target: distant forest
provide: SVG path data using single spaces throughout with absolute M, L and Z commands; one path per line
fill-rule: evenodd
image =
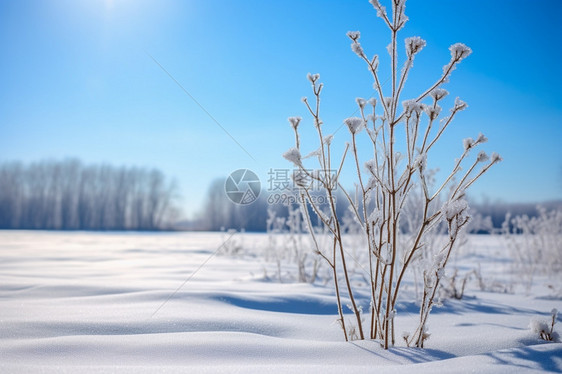
M 231 229 L 262 232 L 267 230 L 268 209 L 272 209 L 278 217 L 286 217 L 288 213 L 287 207 L 282 204 L 268 204 L 269 193 L 263 190 L 258 199 L 250 205 L 236 205 L 229 201 L 224 191 L 225 179 L 216 179 L 210 186 L 208 190 L 205 204 L 199 216 L 195 221 L 177 223 L 179 229 L 214 231 Z M 537 203 L 506 203 L 499 201 L 484 200 L 483 202 L 470 202 L 470 211 L 473 219 L 468 231 L 475 233 L 488 233 L 501 228 L 508 212 L 514 215 L 526 215 L 533 217 L 538 214 Z M 348 208 L 347 200 L 343 194 L 337 197 L 337 211 L 343 216 Z M 550 210 L 562 208 L 562 201 L 552 201 L 539 204 Z M 316 215 L 311 211 L 310 216 L 314 219 Z
M 166 180 L 165 176 L 159 170 L 130 167 L 116 167 L 108 165 L 85 165 L 76 159 L 60 161 L 44 161 L 26 165 L 16 162 L 0 164 L 0 229 L 49 229 L 72 230 L 154 230 L 170 228 L 177 219 L 177 208 L 174 204 L 176 189 L 175 184 Z
M 268 204 L 268 191 L 262 191 L 257 201 L 247 205 L 236 205 L 227 198 L 224 188 L 224 179 L 217 179 L 210 184 L 202 210 L 194 220 L 181 222 L 177 186 L 159 170 L 134 167 L 118 167 L 104 164 L 88 165 L 74 159 L 60 161 L 45 161 L 28 164 L 14 162 L 0 164 L 0 229 L 86 230 L 194 230 L 217 231 L 231 229 L 262 232 L 267 230 L 268 210 L 274 210 L 276 217 L 286 217 L 288 213 L 287 207 L 282 204 Z M 525 203 L 515 204 L 487 201 L 469 204 L 474 218 L 473 232 L 485 232 L 500 228 L 508 212 L 517 215 L 525 214 L 535 217 L 537 204 Z M 343 216 L 347 209 L 347 201 L 343 194 L 337 198 L 337 210 Z M 562 208 L 561 201 L 540 204 L 549 209 Z

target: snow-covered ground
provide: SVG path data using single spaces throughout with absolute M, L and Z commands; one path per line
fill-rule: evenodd
M 39 373 L 157 372 L 167 373 L 202 372 L 291 372 L 352 373 L 519 372 L 562 372 L 562 343 L 544 343 L 528 327 L 531 318 L 538 316 L 548 319 L 552 308 L 562 309 L 562 300 L 552 296 L 552 286 L 538 279 L 531 295 L 519 286 L 510 293 L 481 291 L 475 278 L 469 282 L 463 300 L 446 300 L 443 307 L 434 309 L 429 322 L 430 337 L 425 349 L 407 348 L 400 340 L 395 348 L 385 351 L 374 341 L 345 342 L 336 320 L 337 314 L 332 287 L 320 284 L 281 283 L 271 280 L 276 267 L 250 255 L 236 257 L 216 254 L 227 234 L 205 233 L 103 233 L 0 231 L 0 373 Z M 498 237 L 474 236 L 455 263 L 463 273 L 480 265 L 483 277 L 490 287 L 509 289 L 518 276 L 510 272 L 509 260 Z M 396 319 L 398 332 L 415 329 L 416 301 L 402 300 Z M 266 234 L 245 234 L 244 243 L 253 254 L 267 243 Z

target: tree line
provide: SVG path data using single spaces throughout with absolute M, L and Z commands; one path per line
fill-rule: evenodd
M 202 210 L 190 228 L 192 229 L 208 231 L 218 231 L 232 229 L 249 231 L 254 232 L 265 232 L 267 228 L 268 210 L 274 210 L 276 217 L 288 217 L 288 204 L 298 206 L 295 201 L 291 201 L 279 199 L 272 199 L 272 194 L 268 191 L 262 190 L 257 200 L 247 205 L 238 205 L 229 200 L 225 191 L 225 178 L 220 178 L 213 181 L 208 188 L 205 202 Z M 345 195 L 338 193 L 336 210 L 339 212 L 344 213 L 348 206 Z M 319 224 L 318 218 L 310 208 L 309 215 L 314 226 Z M 320 205 L 327 210 L 327 204 Z
M 259 232 L 264 232 L 267 228 L 268 209 L 274 210 L 277 217 L 288 217 L 287 205 L 282 203 L 269 201 L 271 194 L 267 191 L 263 190 L 256 201 L 248 205 L 238 205 L 231 202 L 225 194 L 225 179 L 216 179 L 209 186 L 203 208 L 198 217 L 185 228 L 192 230 L 217 231 L 232 229 Z M 531 217 L 538 216 L 537 203 L 507 203 L 499 201 L 492 201 L 486 199 L 482 202 L 470 202 L 470 211 L 472 219 L 467 231 L 471 233 L 487 233 L 501 229 L 507 213 L 514 215 L 520 215 L 525 214 Z M 349 205 L 344 194 L 338 191 L 336 198 L 336 209 L 343 217 L 349 209 Z M 544 202 L 540 204 L 549 210 L 562 207 L 562 201 Z M 319 224 L 316 215 L 311 209 L 309 213 L 314 225 Z M 407 219 L 403 219 L 401 225 L 402 231 L 408 232 Z M 404 213 L 416 215 L 414 206 Z
M 156 169 L 149 169 L 134 167 L 117 167 L 105 164 L 86 165 L 75 159 L 59 161 L 44 161 L 28 164 L 13 162 L 0 164 L 0 229 L 50 229 L 73 230 L 156 230 L 169 228 L 177 218 L 178 211 L 175 201 L 177 188 L 174 182 L 168 181 L 162 172 Z

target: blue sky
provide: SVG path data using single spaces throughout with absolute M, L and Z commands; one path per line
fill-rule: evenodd
M 355 113 L 355 97 L 370 97 L 373 92 L 368 71 L 350 49 L 346 31 L 359 29 L 367 55 L 381 54 L 381 76 L 388 75 L 386 46 L 390 36 L 367 0 L 333 1 L 329 0 L 283 1 L 246 0 L 136 1 L 131 0 L 79 1 L 0 0 L 0 161 L 80 158 L 85 162 L 156 167 L 178 180 L 188 217 L 201 208 L 209 182 L 239 168 L 252 168 L 266 184 L 268 170 L 291 167 L 280 155 L 294 143 L 287 116 L 299 115 L 305 118 L 302 127 L 313 128 L 300 99 L 310 94 L 306 73 L 320 73 L 325 86 L 323 101 L 325 132 L 336 132 L 336 154 L 348 137 L 347 130 L 339 129 L 343 119 Z M 462 148 L 462 139 L 482 132 L 490 139 L 483 149 L 500 153 L 505 160 L 472 187 L 472 197 L 513 202 L 538 202 L 562 197 L 562 95 L 560 1 L 409 0 L 406 14 L 411 18 L 399 37 L 420 36 L 429 44 L 417 57 L 404 98 L 424 90 L 440 73 L 449 56 L 448 46 L 461 41 L 473 48 L 473 54 L 460 65 L 445 88 L 469 103 L 469 109 L 461 113 L 429 160 L 430 165 L 447 171 Z M 154 57 L 243 147 L 238 146 L 150 57 Z M 304 146 L 313 149 L 312 131 L 303 131 Z

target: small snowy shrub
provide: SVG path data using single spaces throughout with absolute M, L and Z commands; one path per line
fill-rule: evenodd
M 445 281 L 442 288 L 442 298 L 453 298 L 459 300 L 463 298 L 466 285 L 471 276 L 475 272 L 469 272 L 464 274 L 464 276 L 459 276 L 457 267 L 455 269 L 452 275 L 445 278 Z
M 243 236 L 244 232 L 243 230 L 239 233 L 234 229 L 229 229 L 225 231 L 223 229 L 223 243 L 221 247 L 221 253 L 227 255 L 232 256 L 241 255 L 244 251 L 244 245 Z
M 560 208 L 548 211 L 545 207 L 537 207 L 538 215 L 532 218 L 526 215 L 520 215 L 513 217 L 508 213 L 502 227 L 503 236 L 514 258 L 514 268 L 527 290 L 530 291 L 536 275 L 542 275 L 558 284 L 562 281 L 562 209 Z
M 542 319 L 536 317 L 532 318 L 529 326 L 532 331 L 538 335 L 540 339 L 547 341 L 559 341 L 559 334 L 554 331 L 554 326 L 556 322 L 558 312 L 555 307 L 551 312 L 551 320 L 549 321 Z
M 470 156 L 479 145 L 488 140 L 482 133 L 475 138 L 465 138 L 459 148 L 460 154 L 445 179 L 434 187 L 429 182 L 433 175 L 428 166 L 434 147 L 457 115 L 467 108 L 467 104 L 458 98 L 452 100 L 449 112 L 442 110 L 448 93 L 443 87 L 459 63 L 470 55 L 472 49 L 458 42 L 450 47 L 450 60 L 444 66 L 442 72 L 429 87 L 412 99 L 402 100 L 401 96 L 416 55 L 425 47 L 426 42 L 418 36 L 405 39 L 403 62 L 400 69 L 398 34 L 409 18 L 405 15 L 405 0 L 392 0 L 391 14 L 376 0 L 370 0 L 378 15 L 390 29 L 391 41 L 387 48 L 390 58 L 390 87 L 384 90 L 379 71 L 379 58 L 376 54 L 371 58 L 360 43 L 359 31 L 348 32 L 352 50 L 366 65 L 373 81 L 374 97 L 368 99 L 356 98 L 359 116 L 344 119 L 343 124 L 348 128 L 350 140 L 340 158 L 333 160 L 332 144 L 334 136 L 325 132 L 320 112 L 320 97 L 324 86 L 318 74 L 308 74 L 314 97 L 311 101 L 305 97 L 303 101 L 311 117 L 318 139 L 317 146 L 304 154 L 299 134 L 300 117 L 288 118 L 295 135 L 295 145 L 283 154 L 284 158 L 293 163 L 300 172 L 294 181 L 299 190 L 303 215 L 316 250 L 332 271 L 339 317 L 345 339 L 379 339 L 386 350 L 395 343 L 394 315 L 404 275 L 414 260 L 420 256 L 427 259 L 423 272 L 423 292 L 419 315 L 419 325 L 413 334 L 408 334 L 407 344 L 421 347 L 427 338 L 427 320 L 434 303 L 446 267 L 463 230 L 469 221 L 466 190 L 502 158 L 496 154 L 488 155 L 481 150 L 470 162 Z M 369 293 L 371 298 L 368 322 L 364 322 L 360 306 L 356 301 L 356 284 L 351 282 L 350 269 L 351 252 L 344 241 L 343 212 L 336 210 L 336 189 L 343 192 L 363 236 L 367 254 L 364 266 L 368 272 Z M 409 240 L 400 240 L 402 215 L 405 211 L 405 205 L 417 185 L 421 194 L 417 207 L 420 217 L 411 228 Z M 351 194 L 344 189 L 338 178 L 349 157 L 356 176 L 356 191 Z M 328 246 L 321 246 L 312 226 L 311 214 L 316 215 L 329 232 L 331 240 Z M 445 240 L 430 255 L 426 255 L 431 233 L 441 227 L 446 231 Z M 324 211 L 312 197 L 313 192 L 306 181 L 313 181 L 323 191 L 328 209 Z M 344 320 L 341 292 L 349 298 L 354 322 Z M 364 139 L 370 144 L 371 158 L 366 161 L 360 158 L 359 145 Z
M 267 227 L 268 239 L 267 251 L 265 256 L 266 260 L 275 262 L 277 266 L 277 277 L 280 282 L 287 280 L 293 281 L 313 283 L 317 280 L 319 273 L 321 264 L 320 259 L 315 252 L 314 246 L 309 242 L 307 234 L 307 228 L 304 223 L 301 210 L 297 207 L 290 205 L 288 207 L 288 217 L 278 217 L 274 209 L 270 207 L 268 211 Z M 282 270 L 284 264 L 291 266 L 297 265 L 296 277 L 289 273 L 287 277 L 283 277 Z

